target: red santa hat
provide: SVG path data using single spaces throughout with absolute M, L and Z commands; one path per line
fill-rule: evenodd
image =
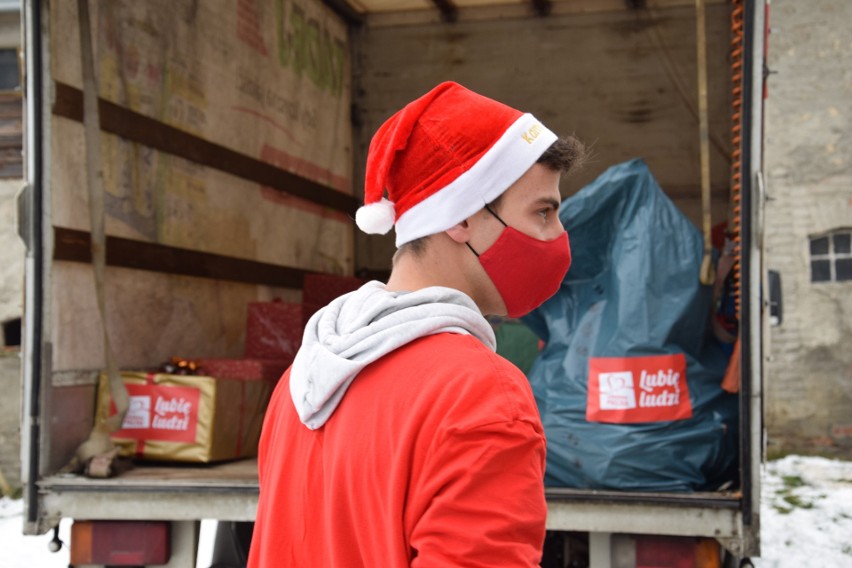
M 381 126 L 372 139 L 367 158 L 364 205 L 356 212 L 356 224 L 366 233 L 385 234 L 396 224 L 396 246 L 425 236 L 441 232 L 468 218 L 498 197 L 528 170 L 558 137 L 532 116 L 473 92 L 454 82 L 445 82 L 403 108 Z

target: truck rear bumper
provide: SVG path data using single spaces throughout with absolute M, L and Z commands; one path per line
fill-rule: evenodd
M 254 521 L 259 491 L 256 460 L 243 460 L 229 463 L 204 466 L 139 466 L 115 478 L 105 479 L 92 479 L 77 475 L 58 475 L 47 477 L 38 483 L 41 515 L 46 520 L 39 532 L 44 532 L 64 518 L 111 520 L 190 520 L 211 519 L 241 521 Z
M 693 493 L 689 494 L 637 493 L 585 490 L 547 489 L 548 511 L 547 529 L 554 530 L 638 534 L 663 534 L 677 536 L 702 536 L 716 538 L 737 538 L 741 536 L 741 500 L 739 495 L 734 493 Z
M 170 520 L 212 519 L 251 522 L 255 517 L 259 491 L 256 460 L 242 460 L 221 464 L 201 466 L 142 465 L 112 479 L 92 479 L 77 475 L 57 475 L 48 477 L 38 483 L 41 511 L 49 521 L 44 530 L 64 517 L 83 519 Z M 644 493 L 548 488 L 546 492 L 548 507 L 547 529 L 553 530 L 618 533 L 702 536 L 725 539 L 742 537 L 741 496 L 737 493 Z

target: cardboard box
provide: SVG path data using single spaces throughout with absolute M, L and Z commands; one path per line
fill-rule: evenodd
M 303 285 L 303 322 L 306 323 L 314 313 L 338 297 L 355 290 L 364 285 L 367 281 L 356 277 L 338 276 L 327 274 L 311 273 L 305 275 Z
M 241 379 L 139 372 L 121 372 L 130 397 L 130 404 L 121 428 L 111 436 L 123 455 L 152 460 L 205 463 L 256 456 L 259 437 L 264 415 L 275 381 L 262 379 Z M 96 409 L 96 419 L 101 420 L 116 412 L 110 397 L 107 374 L 101 374 Z
M 262 380 L 269 381 L 275 384 L 292 363 L 293 357 L 289 357 L 285 359 L 257 359 L 253 358 L 235 359 L 218 358 L 200 359 L 196 360 L 202 374 L 224 379 L 231 379 L 249 381 Z
M 247 315 L 245 354 L 247 358 L 292 360 L 301 344 L 303 332 L 303 309 L 301 304 L 279 301 L 270 302 L 252 302 L 248 304 Z

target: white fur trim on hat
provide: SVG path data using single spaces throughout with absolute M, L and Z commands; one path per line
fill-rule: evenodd
M 394 225 L 395 217 L 395 212 L 394 203 L 383 197 L 380 201 L 364 205 L 356 210 L 356 223 L 359 228 L 366 233 L 371 234 L 387 234 Z
M 415 239 L 444 231 L 468 218 L 498 197 L 534 165 L 542 154 L 557 140 L 557 136 L 528 113 L 518 118 L 486 153 L 468 170 L 459 176 L 449 184 L 413 206 L 400 216 L 396 223 L 396 247 Z

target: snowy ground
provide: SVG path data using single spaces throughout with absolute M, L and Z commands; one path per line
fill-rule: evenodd
M 25 536 L 21 535 L 23 523 L 23 504 L 21 500 L 11 500 L 3 497 L 0 501 L 0 568 L 67 568 L 69 564 L 70 520 L 63 520 L 60 525 L 59 538 L 66 544 L 56 553 L 51 553 L 48 547 L 54 533 L 38 536 Z M 211 562 L 213 538 L 215 534 L 216 521 L 202 521 L 199 542 L 199 551 L 196 568 L 208 568 Z
M 762 558 L 754 565 L 763 568 L 817 567 L 824 568 L 852 568 L 852 463 L 813 457 L 789 456 L 780 460 L 769 462 L 764 468 L 761 511 Z
M 762 558 L 753 562 L 760 568 L 852 568 L 852 463 L 812 457 L 790 456 L 780 460 L 771 462 L 764 468 L 762 500 Z M 22 502 L 3 498 L 0 502 L 0 568 L 66 568 L 68 564 L 68 547 L 55 554 L 48 552 L 48 544 L 53 536 L 25 537 L 21 535 L 22 519 Z M 214 523 L 205 521 L 202 526 L 198 568 L 209 567 L 209 555 Z M 67 521 L 60 525 L 60 538 L 67 543 L 69 530 Z

